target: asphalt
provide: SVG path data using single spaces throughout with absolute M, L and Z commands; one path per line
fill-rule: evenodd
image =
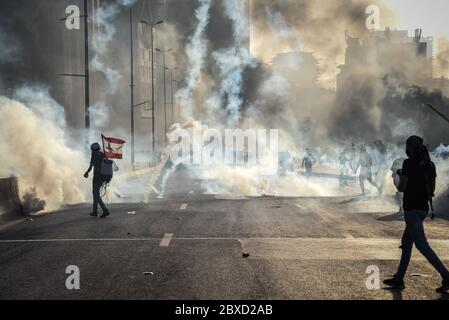
M 103 221 L 89 217 L 89 205 L 80 205 L 0 227 L 0 299 L 180 299 L 185 300 L 232 299 L 388 299 L 449 299 L 434 292 L 441 280 L 429 264 L 418 254 L 413 257 L 406 283 L 407 288 L 402 292 L 383 289 L 369 290 L 366 285 L 368 266 L 378 266 L 381 280 L 394 273 L 400 254 L 399 244 L 404 222 L 395 212 L 395 208 L 389 197 L 289 198 L 244 198 L 227 195 L 204 195 L 200 181 L 190 177 L 187 171 L 180 169 L 169 178 L 165 199 L 155 199 L 145 203 L 116 204 L 110 206 L 112 215 Z M 446 218 L 426 222 L 428 237 L 437 252 L 449 266 L 449 223 Z M 65 269 L 71 265 L 79 266 L 81 290 L 67 290 Z M 243 253 L 249 254 L 249 258 L 242 258 Z

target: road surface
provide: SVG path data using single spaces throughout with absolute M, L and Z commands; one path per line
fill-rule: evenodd
M 368 266 L 377 266 L 380 271 L 380 280 L 394 273 L 400 254 L 399 245 L 403 222 L 387 198 L 338 197 L 334 198 L 242 198 L 223 195 L 203 195 L 200 181 L 190 178 L 186 171 L 176 171 L 168 181 L 166 197 L 145 203 L 112 205 L 112 215 L 108 219 L 98 220 L 91 218 L 88 205 L 73 206 L 60 211 L 1 227 L 0 232 L 0 299 L 264 299 L 448 299 L 434 292 L 440 281 L 438 275 L 418 254 L 414 256 L 406 283 L 408 287 L 402 292 L 381 289 L 369 290 L 366 285 Z M 426 224 L 430 240 L 444 260 L 449 264 L 449 222 L 444 218 Z M 80 290 L 67 290 L 66 285 L 66 268 L 72 264 L 80 268 Z M 241 253 L 249 253 L 249 258 L 243 258 Z

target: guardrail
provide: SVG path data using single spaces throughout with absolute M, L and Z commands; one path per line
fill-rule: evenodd
M 19 194 L 18 180 L 16 177 L 10 177 L 12 178 L 0 179 L 0 219 L 5 219 L 15 215 L 21 215 L 23 210 L 22 207 Z

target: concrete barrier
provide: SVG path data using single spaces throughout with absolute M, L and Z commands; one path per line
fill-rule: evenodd
M 19 195 L 18 181 L 17 178 L 13 177 L 14 178 L 0 179 L 0 220 L 8 220 L 22 214 L 22 207 Z

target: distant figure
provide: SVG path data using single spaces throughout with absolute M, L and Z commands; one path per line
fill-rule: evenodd
M 343 187 L 348 185 L 348 183 L 345 177 L 346 177 L 347 171 L 347 164 L 349 160 L 348 157 L 348 151 L 346 147 L 340 154 L 339 157 L 339 164 L 340 178 L 339 176 L 340 187 Z
M 105 158 L 100 146 L 98 143 L 94 143 L 91 147 L 92 154 L 91 157 L 90 166 L 84 176 L 87 180 L 91 171 L 94 170 L 93 183 L 93 211 L 90 216 L 97 217 L 98 215 L 98 204 L 101 208 L 104 214 L 99 218 L 105 218 L 111 214 L 105 205 L 100 194 L 101 188 L 105 182 L 104 176 L 101 171 L 103 162 Z
M 405 160 L 404 158 L 400 158 L 396 160 L 395 160 L 391 167 L 393 182 L 396 188 L 399 188 L 400 179 L 400 175 L 398 173 L 402 168 L 403 164 Z M 399 206 L 399 214 L 402 215 L 404 214 L 403 203 L 403 193 L 398 191 L 396 193 L 396 200 Z
M 404 161 L 402 170 L 399 170 L 400 180 L 398 190 L 400 192 L 404 192 L 404 206 L 406 226 L 402 240 L 402 254 L 400 264 L 397 272 L 393 278 L 384 281 L 384 284 L 396 289 L 405 289 L 404 280 L 412 254 L 413 244 L 421 253 L 441 275 L 443 279 L 441 287 L 437 289 L 437 293 L 446 293 L 449 289 L 449 272 L 430 246 L 426 238 L 423 223 L 429 212 L 429 204 L 434 195 L 436 182 L 436 169 L 422 138 L 416 136 L 412 136 L 407 140 L 406 151 L 408 159 Z
M 303 160 L 302 164 L 302 168 L 305 168 L 306 170 L 307 175 L 311 175 L 311 174 L 313 170 L 313 166 L 316 161 L 314 157 L 310 148 L 306 149 L 306 154 Z
M 375 162 L 374 169 L 375 167 L 374 174 L 374 179 L 381 189 L 382 190 L 383 190 L 388 170 L 387 156 L 388 156 L 387 152 L 387 148 L 383 142 L 383 141 L 379 140 L 374 142 L 374 146 L 375 144 L 374 155 Z
M 356 147 L 354 143 L 352 143 L 352 144 L 348 151 L 349 165 L 351 170 L 354 171 L 355 171 L 358 162 L 357 157 L 357 151 Z
M 371 155 L 367 152 L 366 148 L 363 144 L 360 148 L 360 154 L 358 163 L 353 173 L 357 173 L 358 169 L 361 168 L 359 177 L 360 187 L 363 195 L 366 195 L 364 181 L 366 180 L 372 184 L 378 191 L 381 195 L 382 191 L 379 186 L 375 183 L 372 177 L 372 167 L 373 163 Z

